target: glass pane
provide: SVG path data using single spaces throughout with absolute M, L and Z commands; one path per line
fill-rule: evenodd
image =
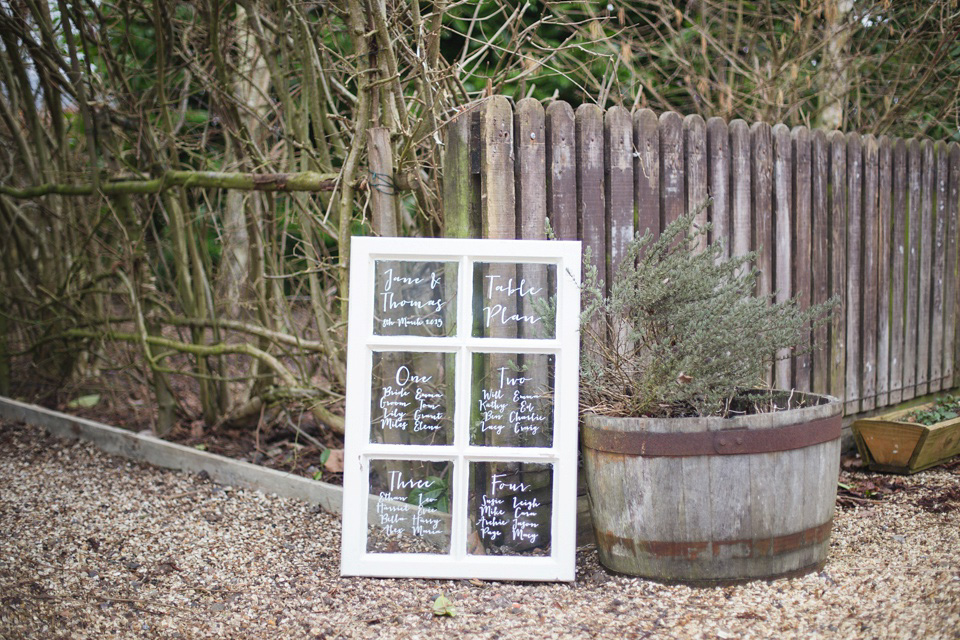
M 551 464 L 532 463 L 470 462 L 468 553 L 472 555 L 514 555 L 541 556 L 550 554 L 551 537 L 553 468 Z
M 549 310 L 556 295 L 556 265 L 533 264 L 487 263 L 478 262 L 474 266 L 473 326 L 471 335 L 479 337 L 541 339 L 554 337 L 554 323 Z
M 371 401 L 371 424 L 370 441 L 376 443 L 435 445 L 453 444 L 455 354 L 426 352 L 374 352 L 373 359 Z
M 371 460 L 369 464 L 370 495 L 376 497 L 375 509 L 369 520 L 367 551 L 377 553 L 448 553 L 450 549 L 453 462 L 382 460 Z
M 456 335 L 457 262 L 378 260 L 374 264 L 376 294 L 374 305 L 374 334 L 386 336 L 404 335 L 437 337 Z
M 555 356 L 542 354 L 522 354 L 480 353 L 473 356 L 470 444 L 489 446 L 551 447 L 553 443 L 553 388 Z

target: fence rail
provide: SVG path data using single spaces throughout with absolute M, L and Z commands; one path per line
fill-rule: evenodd
M 709 241 L 720 239 L 736 255 L 758 250 L 759 292 L 783 299 L 798 295 L 803 306 L 839 296 L 843 308 L 810 337 L 824 349 L 778 362 L 769 379 L 779 387 L 828 393 L 843 398 L 847 415 L 882 407 L 960 385 L 958 326 L 958 215 L 960 211 L 960 144 L 859 135 L 715 118 L 628 110 L 553 102 L 545 108 L 532 98 L 513 104 L 498 95 L 467 108 L 446 126 L 444 201 L 448 233 L 475 237 L 508 238 L 543 238 L 547 218 L 559 239 L 579 239 L 592 249 L 593 260 L 609 282 L 633 233 L 648 230 L 656 234 L 673 220 L 711 195 L 713 204 L 700 215 L 714 226 Z

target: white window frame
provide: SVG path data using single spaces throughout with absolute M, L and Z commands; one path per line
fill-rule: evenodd
M 351 245 L 344 486 L 341 561 L 342 576 L 469 578 L 512 580 L 573 581 L 575 573 L 577 455 L 581 242 L 567 241 L 353 237 Z M 504 447 L 469 445 L 471 382 L 469 374 L 472 352 L 553 354 L 555 358 L 553 443 L 551 447 Z M 494 555 L 471 555 L 466 552 L 469 501 L 468 490 L 469 462 L 497 460 L 553 464 L 550 556 Z M 454 444 L 442 446 L 370 443 L 373 352 L 381 350 L 455 352 Z M 378 498 L 369 495 L 369 461 L 373 459 L 404 459 L 453 461 L 450 553 L 372 553 L 367 551 L 368 520 Z M 555 336 L 551 339 L 472 337 L 473 264 L 479 262 L 556 265 L 557 310 Z M 374 335 L 375 260 L 431 262 L 458 262 L 456 290 L 457 320 L 455 337 L 388 336 Z

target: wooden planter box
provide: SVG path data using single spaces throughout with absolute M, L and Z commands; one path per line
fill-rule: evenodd
M 905 474 L 912 474 L 945 462 L 960 453 L 960 417 L 930 426 L 903 421 L 904 417 L 917 410 L 931 408 L 934 403 L 900 410 L 874 417 L 857 420 L 851 427 L 861 457 L 871 470 Z

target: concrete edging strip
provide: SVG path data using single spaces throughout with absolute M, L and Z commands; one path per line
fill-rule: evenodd
M 166 468 L 195 473 L 206 472 L 212 480 L 221 484 L 258 490 L 284 497 L 303 500 L 337 514 L 342 513 L 343 492 L 342 487 L 210 453 L 160 439 L 150 435 L 140 434 L 0 396 L 0 418 L 24 422 L 45 428 L 53 435 L 68 439 L 81 439 L 91 443 L 104 452 Z

